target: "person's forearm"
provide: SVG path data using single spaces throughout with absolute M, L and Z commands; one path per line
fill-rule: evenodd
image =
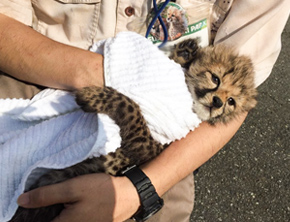
M 26 26 L 19 22 L 4 15 L 0 14 L 0 70 L 18 79 L 32 83 L 54 88 L 72 90 L 86 86 L 93 85 L 103 86 L 103 56 L 92 52 L 65 45 L 54 41 L 40 34 L 31 28 Z
M 246 117 L 246 114 L 232 121 L 226 125 L 220 124 L 212 126 L 204 122 L 192 132 L 189 133 L 184 139 L 174 142 L 155 159 L 142 167 L 144 171 L 152 181 L 158 193 L 162 195 L 175 184 L 192 172 L 204 163 L 220 150 L 235 134 L 243 122 Z

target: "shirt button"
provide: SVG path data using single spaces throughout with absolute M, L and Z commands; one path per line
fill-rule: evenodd
M 132 7 L 130 6 L 125 9 L 125 14 L 130 17 L 131 16 L 135 14 L 135 9 Z

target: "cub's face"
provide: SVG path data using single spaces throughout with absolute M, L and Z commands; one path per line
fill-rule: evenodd
M 226 123 L 243 112 L 246 112 L 253 108 L 256 104 L 256 90 L 254 84 L 254 73 L 252 64 L 249 58 L 242 56 L 237 56 L 222 46 L 218 46 L 214 47 L 208 47 L 199 49 L 196 58 L 189 67 L 186 73 L 186 81 L 190 91 L 194 99 L 193 110 L 203 120 L 205 120 L 212 124 L 219 122 L 223 122 Z

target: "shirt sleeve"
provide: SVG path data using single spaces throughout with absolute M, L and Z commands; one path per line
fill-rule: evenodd
M 281 1 L 271 0 L 267 1 L 261 0 L 235 0 L 229 13 L 225 20 L 218 30 L 214 43 L 214 44 L 218 44 L 222 43 L 235 48 L 239 54 L 251 56 L 255 69 L 255 83 L 257 87 L 268 78 L 281 50 L 281 34 L 289 16 L 290 4 L 290 0 L 279 0 Z
M 5 15 L 15 19 L 25 24 L 25 25 L 32 26 L 33 14 L 33 8 L 30 0 L 1 0 L 0 3 L 0 13 L 5 14 Z

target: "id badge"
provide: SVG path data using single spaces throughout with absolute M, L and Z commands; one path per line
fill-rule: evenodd
M 187 28 L 188 24 L 188 19 L 185 11 L 182 7 L 175 3 L 171 2 L 168 3 L 168 4 L 161 13 L 160 15 L 164 23 L 168 33 L 168 41 L 171 41 L 180 38 L 185 32 Z M 164 31 L 160 22 L 158 18 L 150 31 L 150 33 L 151 37 L 156 41 L 163 41 L 164 39 Z M 155 17 L 155 10 L 153 9 L 150 14 L 149 18 L 152 19 Z M 162 3 L 161 3 L 159 4 L 158 5 L 158 9 L 161 7 Z
M 160 14 L 168 33 L 168 38 L 165 47 L 160 48 L 166 53 L 171 50 L 173 46 L 179 42 L 189 38 L 198 38 L 201 46 L 207 46 L 209 43 L 209 36 L 208 31 L 207 18 L 201 18 L 198 21 L 191 24 L 189 22 L 188 15 L 185 9 L 181 6 L 173 2 L 169 2 L 168 4 Z M 157 19 L 152 28 L 148 37 L 154 44 L 159 45 L 164 41 L 164 31 L 161 25 L 159 20 Z M 148 17 L 149 23 L 155 16 L 155 11 L 156 10 L 152 9 Z M 158 4 L 158 10 L 162 6 L 163 2 Z

